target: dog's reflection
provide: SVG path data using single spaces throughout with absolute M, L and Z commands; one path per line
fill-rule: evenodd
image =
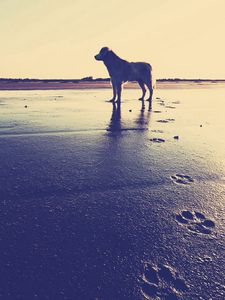
M 138 117 L 136 120 L 136 124 L 140 125 L 142 127 L 146 127 L 148 128 L 150 122 L 151 112 L 151 103 L 149 102 L 147 114 L 145 114 L 145 103 L 146 102 L 142 101 L 142 104 L 139 116 Z
M 112 108 L 112 113 L 108 128 L 108 131 L 121 131 L 122 127 L 121 122 L 121 106 L 115 103 L 112 103 L 113 109 Z
M 108 127 L 107 131 L 116 132 L 120 132 L 124 130 L 128 130 L 128 128 L 124 127 L 124 122 L 122 122 L 121 113 L 121 106 L 115 103 L 112 103 L 112 112 L 110 121 Z M 150 123 L 151 111 L 150 103 L 149 102 L 147 114 L 145 111 L 145 103 L 143 100 L 142 103 L 140 113 L 136 119 L 135 118 L 134 123 L 139 126 L 134 126 L 131 124 L 129 124 L 129 128 L 133 129 L 134 130 L 144 130 L 148 129 L 149 123 Z
M 142 106 L 141 107 L 141 111 L 144 111 L 145 109 L 145 105 L 146 101 L 148 104 L 148 111 L 150 112 L 152 109 L 152 103 L 150 101 L 146 100 L 147 101 L 142 100 L 141 99 Z

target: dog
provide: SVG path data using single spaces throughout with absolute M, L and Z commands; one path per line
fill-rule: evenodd
M 128 81 L 137 81 L 142 90 L 142 96 L 138 99 L 143 101 L 146 93 L 146 89 L 145 84 L 149 90 L 149 98 L 146 100 L 150 102 L 150 107 L 151 107 L 153 92 L 152 68 L 149 63 L 141 62 L 129 62 L 123 59 L 118 56 L 111 50 L 107 47 L 103 47 L 100 51 L 99 54 L 95 55 L 95 59 L 99 61 L 103 61 L 107 69 L 110 76 L 113 90 L 113 98 L 109 102 L 117 102 L 119 105 L 121 101 L 121 96 L 122 84 Z

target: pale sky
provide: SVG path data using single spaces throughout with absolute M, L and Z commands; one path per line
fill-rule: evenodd
M 103 0 L 0 0 L 0 32 L 1 42 L 0 77 L 25 78 L 79 78 L 87 76 L 100 77 L 109 77 L 103 63 L 94 60 L 94 56 L 103 46 L 107 46 L 114 50 L 119 56 L 130 61 L 146 61 L 152 64 L 157 78 L 179 77 L 184 78 L 225 78 L 225 0 L 219 0 L 122 0 L 107 1 Z

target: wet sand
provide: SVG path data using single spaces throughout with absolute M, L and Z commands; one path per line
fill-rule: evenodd
M 1 207 L 0 230 L 1 248 L 0 252 L 1 274 L 0 299 L 55 299 L 102 300 L 181 299 L 185 300 L 200 299 L 225 299 L 224 275 L 225 255 L 225 221 L 224 217 L 225 205 L 225 140 L 224 136 L 225 88 L 218 87 L 193 89 L 162 89 L 155 92 L 152 111 L 148 112 L 148 102 L 144 109 L 141 102 L 137 100 L 141 91 L 134 89 L 124 90 L 121 110 L 104 101 L 112 96 L 109 89 L 29 91 L 0 91 L 0 150 L 1 164 L 0 183 Z

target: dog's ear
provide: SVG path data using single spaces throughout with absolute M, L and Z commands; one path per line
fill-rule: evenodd
M 108 59 L 109 54 L 113 52 L 107 47 L 103 47 L 100 51 L 99 54 L 95 55 L 95 59 L 101 61 L 106 61 L 104 60 Z
M 100 54 L 103 58 L 104 57 L 108 54 L 107 53 L 111 51 L 108 47 L 104 47 L 100 50 Z

